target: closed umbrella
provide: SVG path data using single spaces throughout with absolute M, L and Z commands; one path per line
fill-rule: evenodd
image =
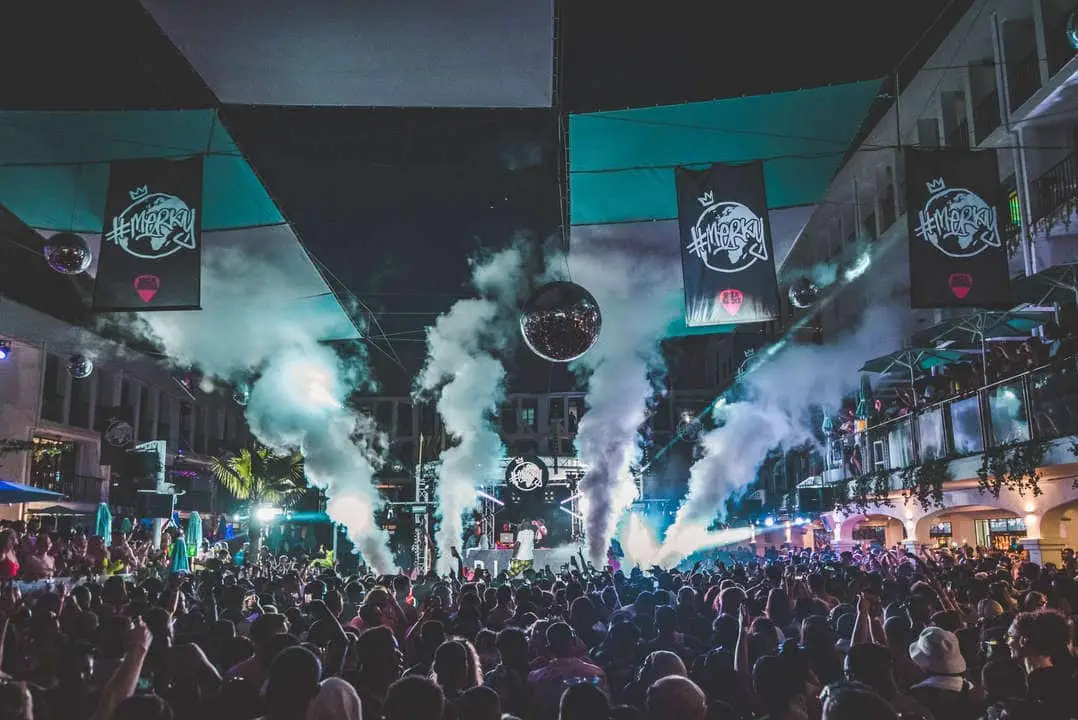
M 188 549 L 188 556 L 192 558 L 196 556 L 201 545 L 202 539 L 202 522 L 199 514 L 196 510 L 190 514 L 186 536 L 193 538 Z
M 106 546 L 111 546 L 112 530 L 112 517 L 110 509 L 106 503 L 99 503 L 97 510 L 95 524 L 95 534 L 103 539 Z
M 172 546 L 172 554 L 170 572 L 173 574 L 186 573 L 190 572 L 186 543 L 183 537 L 177 537 Z

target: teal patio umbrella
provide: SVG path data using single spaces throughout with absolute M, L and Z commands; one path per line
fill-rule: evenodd
M 172 546 L 172 554 L 170 570 L 171 574 L 189 573 L 190 569 L 186 543 L 183 537 L 177 537 Z
M 187 549 L 188 558 L 192 558 L 196 556 L 201 545 L 202 539 L 202 522 L 198 511 L 193 511 L 190 515 L 186 535 L 193 539 Z
M 102 537 L 106 546 L 111 546 L 112 528 L 112 517 L 110 509 L 106 503 L 100 503 L 97 508 L 95 524 L 95 535 Z

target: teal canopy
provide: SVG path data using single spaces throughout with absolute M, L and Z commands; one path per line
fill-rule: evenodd
M 105 546 L 110 548 L 112 539 L 112 515 L 107 503 L 99 503 L 96 513 L 94 534 L 99 537 L 103 538 Z
M 281 225 L 286 221 L 213 109 L 196 110 L 83 112 L 79 111 L 2 111 L 0 120 L 0 202 L 34 229 L 100 233 L 111 160 L 164 157 L 181 158 L 204 153 L 204 187 L 203 232 Z
M 768 204 L 771 209 L 815 204 L 822 198 L 878 94 L 881 81 L 868 81 L 820 88 L 695 103 L 573 115 L 569 119 L 570 224 L 590 225 L 677 218 L 674 167 L 764 160 Z
M 204 157 L 201 226 L 205 251 L 239 246 L 265 264 L 285 271 L 293 282 L 280 290 L 281 301 L 294 311 L 326 321 L 321 328 L 324 340 L 353 340 L 360 337 L 356 326 L 294 233 L 255 172 L 219 118 L 216 109 L 191 109 L 183 110 L 87 111 L 0 111 L 0 204 L 43 235 L 58 231 L 73 231 L 86 238 L 92 249 L 99 246 L 111 162 L 125 159 Z M 204 304 L 201 313 L 217 310 Z M 96 265 L 90 266 L 89 275 L 96 273 Z

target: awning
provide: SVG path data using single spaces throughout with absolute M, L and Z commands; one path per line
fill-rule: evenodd
M 0 504 L 13 504 L 54 500 L 62 498 L 63 494 L 0 479 Z
M 1054 304 L 1078 304 L 1078 262 L 1050 267 L 1031 276 L 1023 276 L 1012 280 L 1015 294 L 1018 299 L 1033 306 L 1042 306 Z
M 280 289 L 282 302 L 301 313 L 327 317 L 325 340 L 358 339 L 359 333 L 256 174 L 212 109 L 145 111 L 0 111 L 0 203 L 31 227 L 46 236 L 58 231 L 80 232 L 95 251 L 99 246 L 111 161 L 141 158 L 180 158 L 204 154 L 202 223 L 205 265 L 215 253 L 236 247 L 287 275 L 292 282 Z M 204 303 L 202 312 L 212 312 L 214 308 Z M 88 273 L 96 274 L 96 265 Z
M 54 517 L 73 517 L 90 516 L 90 512 L 70 508 L 60 505 L 53 505 L 42 508 L 32 508 L 27 511 L 27 514 Z
M 935 348 L 965 348 L 983 351 L 985 342 L 992 340 L 1026 340 L 1035 328 L 1052 319 L 1052 311 L 1027 309 L 1007 311 L 981 311 L 948 320 L 914 334 L 913 340 L 916 345 Z

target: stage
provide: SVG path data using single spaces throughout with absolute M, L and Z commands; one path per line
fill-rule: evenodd
M 513 550 L 503 550 L 476 548 L 470 548 L 465 553 L 465 565 L 473 568 L 481 565 L 495 575 L 509 568 L 514 555 Z M 534 550 L 534 560 L 533 567 L 539 571 L 548 565 L 556 573 L 578 552 L 578 546 L 570 544 L 554 548 L 538 548 Z

